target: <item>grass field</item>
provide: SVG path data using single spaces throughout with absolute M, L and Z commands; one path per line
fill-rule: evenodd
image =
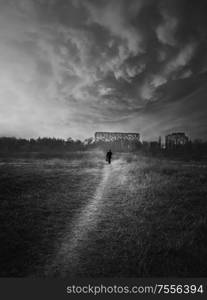
M 46 276 L 121 277 L 181 276 L 188 277 L 207 276 L 207 169 L 207 165 L 196 162 L 185 162 L 154 158 L 150 158 L 131 154 L 120 154 L 114 157 L 111 165 L 107 165 L 104 159 L 104 153 L 97 152 L 71 154 L 64 158 L 36 159 L 9 159 L 0 161 L 0 222 L 1 226 L 0 237 L 0 276 L 36 276 Z

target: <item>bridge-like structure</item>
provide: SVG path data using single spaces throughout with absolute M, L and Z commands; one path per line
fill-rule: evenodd
M 98 142 L 102 141 L 103 142 L 110 142 L 121 141 L 136 142 L 140 142 L 140 134 L 138 133 L 130 133 L 112 132 L 96 132 L 95 135 L 95 141 Z

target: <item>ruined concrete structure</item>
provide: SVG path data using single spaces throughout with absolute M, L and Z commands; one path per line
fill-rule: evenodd
M 189 139 L 185 134 L 186 133 L 180 132 L 176 132 L 178 133 L 173 133 L 166 136 L 165 139 L 165 144 L 166 148 L 172 148 L 178 146 L 184 145 L 188 143 Z
M 134 141 L 139 142 L 140 140 L 140 134 L 138 133 L 129 133 L 111 132 L 96 132 L 95 135 L 95 140 L 96 142 L 101 141 L 106 142 L 123 141 L 127 141 L 132 142 Z

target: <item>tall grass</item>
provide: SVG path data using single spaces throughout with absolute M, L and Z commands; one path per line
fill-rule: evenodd
M 80 259 L 76 272 L 77 276 L 92 277 L 102 276 L 141 277 L 170 276 L 195 277 L 207 275 L 207 235 L 207 167 L 199 163 L 189 163 L 161 158 L 145 157 L 134 154 L 113 154 L 112 165 L 108 166 L 105 161 L 105 153 L 98 151 L 81 153 L 70 153 L 70 157 L 61 157 L 42 159 L 33 158 L 13 159 L 8 161 L 2 160 L 0 164 L 0 221 L 1 225 L 0 240 L 0 276 L 28 276 L 32 274 L 39 276 L 43 273 L 44 265 L 52 261 L 61 243 L 64 233 L 81 209 L 87 205 L 94 196 L 97 188 L 101 183 L 103 171 L 107 170 L 109 176 L 103 190 L 101 209 L 95 210 L 97 222 L 96 226 L 89 228 L 87 234 L 87 241 L 80 250 Z
M 207 275 L 207 265 L 206 261 L 207 253 L 207 169 L 198 164 L 193 166 L 162 159 L 145 158 L 140 156 L 125 157 L 123 164 L 118 171 L 114 170 L 110 180 L 111 184 L 105 195 L 105 210 L 101 213 L 105 216 L 99 227 L 99 234 L 95 236 L 97 246 L 89 250 L 85 249 L 87 253 L 84 257 L 89 263 L 84 262 L 85 268 L 78 275 L 88 273 L 92 276 L 154 277 L 159 276 L 169 276 L 194 277 Z M 121 168 L 125 181 L 119 182 Z M 94 268 L 89 272 L 92 257 Z

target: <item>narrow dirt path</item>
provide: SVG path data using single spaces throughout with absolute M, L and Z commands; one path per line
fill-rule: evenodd
M 113 256 L 113 249 L 111 254 L 109 247 L 114 246 L 108 240 L 117 235 L 117 230 L 122 229 L 117 227 L 120 225 L 115 223 L 115 219 L 120 216 L 121 199 L 125 190 L 124 186 L 126 182 L 127 178 L 124 166 L 126 163 L 121 159 L 113 161 L 112 165 L 105 165 L 103 169 L 102 178 L 94 196 L 91 200 L 76 216 L 70 226 L 66 231 L 61 245 L 54 262 L 50 269 L 49 273 L 53 273 L 54 275 L 63 277 L 68 276 L 81 276 L 93 275 L 94 271 L 93 272 L 94 267 L 104 269 L 104 260 Z M 105 252 L 99 249 L 100 243 L 104 244 Z M 103 253 L 105 257 L 101 257 Z

